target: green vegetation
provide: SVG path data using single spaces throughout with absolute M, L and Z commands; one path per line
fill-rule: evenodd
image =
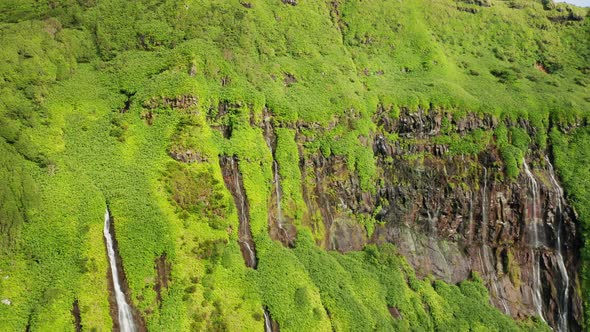
M 277 146 L 275 154 L 275 158 L 280 166 L 279 170 L 279 174 L 281 181 L 280 183 L 282 191 L 282 207 L 286 216 L 292 218 L 299 224 L 306 212 L 307 207 L 303 199 L 301 191 L 302 176 L 299 166 L 299 153 L 297 145 L 295 141 L 295 131 L 285 128 L 276 128 Z
M 530 133 L 516 126 L 500 125 L 493 134 L 479 129 L 462 136 L 453 132 L 447 122 L 439 143 L 448 144 L 451 155 L 476 154 L 494 144 L 499 148 L 508 179 L 517 177 L 522 157 L 531 146 L 553 147 L 557 167 L 584 225 L 584 239 L 589 238 L 590 200 L 586 189 L 589 132 L 580 128 L 571 135 L 554 131 L 547 137 L 549 125 L 571 124 L 585 117 L 590 104 L 588 73 L 590 60 L 590 22 L 584 9 L 543 1 L 491 1 L 491 8 L 449 0 L 415 1 L 299 1 L 295 7 L 280 1 L 177 1 L 71 0 L 57 1 L 9 0 L 0 2 L 0 288 L 0 299 L 9 299 L 11 304 L 0 304 L 0 331 L 74 331 L 72 305 L 78 300 L 83 330 L 107 331 L 113 326 L 108 304 L 107 261 L 102 235 L 103 217 L 107 205 L 111 213 L 132 303 L 142 314 L 150 331 L 250 331 L 263 329 L 262 308 L 266 306 L 283 331 L 411 330 L 540 331 L 544 324 L 532 321 L 513 321 L 488 304 L 488 294 L 477 276 L 453 286 L 430 278 L 420 280 L 390 244 L 344 255 L 325 251 L 313 243 L 325 233 L 319 214 L 311 217 L 316 225 L 314 236 L 303 222 L 307 207 L 303 199 L 299 153 L 343 156 L 349 172 L 358 174 L 363 191 L 372 191 L 379 173 L 371 150 L 375 114 L 380 106 L 397 118 L 401 107 L 445 109 L 458 116 L 469 112 L 490 113 L 502 120 L 530 120 L 536 132 Z M 259 126 L 265 106 L 272 111 L 277 139 L 275 158 L 279 166 L 284 213 L 299 229 L 295 248 L 285 248 L 267 236 L 268 204 L 272 187 L 272 157 Z M 238 246 L 238 214 L 222 177 L 218 155 L 237 156 L 250 209 L 250 221 L 259 261 L 258 270 L 246 269 Z M 157 292 L 156 260 L 164 255 L 172 267 L 169 287 Z M 376 222 L 372 215 L 355 217 L 371 235 Z M 589 274 L 590 253 L 585 245 L 583 277 Z M 590 279 L 582 279 L 585 298 L 590 294 Z M 190 150 L 189 163 L 172 159 Z M 297 124 L 305 140 L 295 137 Z

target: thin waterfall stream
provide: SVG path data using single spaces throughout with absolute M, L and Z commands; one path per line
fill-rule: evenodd
M 545 321 L 543 314 L 543 303 L 541 291 L 540 257 L 538 253 L 538 249 L 540 245 L 539 236 L 539 220 L 537 216 L 537 211 L 540 206 L 540 203 L 538 195 L 538 185 L 526 162 L 523 157 L 523 165 L 525 173 L 529 181 L 529 188 L 533 197 L 532 198 L 532 215 L 528 216 L 532 224 L 532 237 L 531 256 L 533 259 L 533 303 L 538 314 L 543 321 Z
M 275 156 L 277 145 L 277 138 L 272 125 L 268 120 L 265 124 L 264 135 L 267 146 L 271 153 L 273 159 L 272 166 L 273 174 L 271 199 L 275 205 L 269 205 L 269 233 L 272 239 L 281 241 L 286 246 L 291 246 L 293 243 L 293 230 L 289 222 L 285 223 L 282 207 L 282 195 L 281 180 L 279 172 L 279 165 Z
M 106 243 L 113 285 L 118 312 L 118 319 L 120 330 L 122 332 L 135 332 L 136 330 L 131 308 L 127 302 L 120 283 L 115 253 L 114 242 L 111 230 L 111 224 L 112 224 L 108 209 L 106 209 L 104 217 L 104 226 L 103 233 Z
M 225 184 L 228 189 L 231 193 L 238 211 L 239 226 L 238 235 L 238 240 L 245 263 L 248 268 L 257 269 L 258 262 L 257 260 L 255 244 L 251 233 L 250 222 L 249 208 L 239 169 L 238 164 L 234 157 L 224 156 L 220 156 L 220 164 Z M 264 323 L 265 332 L 269 332 L 278 331 L 278 324 L 273 321 L 267 308 L 263 307 Z
M 257 261 L 255 245 L 252 237 L 249 220 L 249 208 L 247 204 L 247 199 L 241 181 L 241 176 L 238 167 L 238 165 L 234 157 L 222 156 L 220 159 L 220 165 L 222 169 L 223 176 L 226 186 L 232 195 L 237 209 L 239 222 L 238 235 L 238 241 L 246 266 L 255 269 L 257 265 Z
M 559 308 L 558 331 L 563 332 L 568 332 L 568 313 L 569 309 L 568 305 L 569 299 L 569 285 L 570 281 L 564 261 L 563 256 L 562 231 L 564 226 L 563 221 L 564 192 L 555 177 L 554 169 L 547 156 L 545 156 L 545 161 L 547 162 L 549 173 L 551 183 L 557 196 L 556 199 L 556 205 L 555 218 L 557 223 L 554 222 L 554 228 L 556 240 L 556 256 L 557 266 L 561 276 L 563 290 L 562 295 L 559 300 Z
M 254 249 L 254 244 L 251 233 L 248 213 L 246 207 L 246 199 L 239 181 L 239 172 L 233 157 L 230 160 L 230 166 L 235 174 L 234 179 L 237 199 L 236 202 L 238 206 L 240 219 L 239 235 L 240 243 L 249 257 L 246 263 L 249 267 L 255 268 L 257 264 L 257 260 Z
M 264 316 L 265 332 L 272 332 L 272 324 L 270 316 L 268 312 L 268 310 L 264 309 Z

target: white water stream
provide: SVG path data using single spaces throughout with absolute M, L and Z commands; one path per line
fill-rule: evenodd
M 246 250 L 250 261 L 246 261 L 246 265 L 249 267 L 255 268 L 257 264 L 256 254 L 252 247 L 253 243 L 250 232 L 248 221 L 248 214 L 246 210 L 246 200 L 241 188 L 239 180 L 239 171 L 237 166 L 235 163 L 234 158 L 229 158 L 230 162 L 230 169 L 235 173 L 233 177 L 235 182 L 234 183 L 236 194 L 236 204 L 238 209 L 240 226 L 239 229 L 239 242 L 241 243 L 241 247 Z
M 118 273 L 112 235 L 110 231 L 111 222 L 108 209 L 105 211 L 104 221 L 105 219 L 103 232 L 107 247 L 107 251 L 110 265 L 113 284 L 118 311 L 118 317 L 120 329 L 121 332 L 132 332 L 136 331 L 130 306 L 128 304 L 122 291 Z
M 533 224 L 532 231 L 533 239 L 531 254 L 533 258 L 533 303 L 540 318 L 545 321 L 542 310 L 542 304 L 543 306 L 541 291 L 540 257 L 539 256 L 537 250 L 540 244 L 539 241 L 539 221 L 537 212 L 540 205 L 538 194 L 538 185 L 526 162 L 523 157 L 523 163 L 525 174 L 529 181 L 529 188 L 532 195 L 532 216 L 527 216 Z
M 551 182 L 557 195 L 555 216 L 557 223 L 554 223 L 554 227 L 556 235 L 556 259 L 558 268 L 562 278 L 563 296 L 559 302 L 559 310 L 558 331 L 563 332 L 568 332 L 568 320 L 569 284 L 569 277 L 565 265 L 562 252 L 562 238 L 563 218 L 562 214 L 563 210 L 564 192 L 555 177 L 554 169 L 547 156 L 545 158 L 547 163 Z
M 267 310 L 265 308 L 264 312 L 264 316 L 265 332 L 272 332 L 272 325 L 271 321 L 270 316 Z

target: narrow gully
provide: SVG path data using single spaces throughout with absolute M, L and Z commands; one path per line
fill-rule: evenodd
M 104 217 L 104 226 L 103 233 L 107 249 L 112 280 L 117 309 L 118 328 L 122 332 L 133 332 L 137 331 L 136 325 L 134 321 L 132 310 L 126 299 L 122 289 L 122 285 L 120 281 L 115 248 L 115 241 L 111 230 L 112 222 L 108 209 L 106 209 Z

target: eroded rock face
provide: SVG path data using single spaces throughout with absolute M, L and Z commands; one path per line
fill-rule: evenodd
M 556 259 L 556 213 L 563 217 L 563 249 L 569 276 L 577 275 L 578 267 L 577 255 L 579 244 L 573 210 L 567 206 L 563 211 L 556 211 L 556 196 L 553 188 L 547 184 L 548 169 L 533 168 L 532 172 L 538 183 L 538 205 L 532 202 L 532 193 L 525 175 L 521 174 L 515 183 L 500 181 L 499 169 L 484 160 L 494 160 L 492 151 L 485 151 L 479 160 L 462 161 L 460 157 L 448 158 L 444 163 L 436 160 L 417 163 L 395 158 L 390 166 L 384 165 L 386 183 L 378 192 L 389 203 L 381 212 L 378 217 L 387 224 L 378 228 L 371 240 L 377 242 L 393 242 L 416 269 L 417 273 L 425 275 L 430 273 L 451 282 L 456 283 L 468 277 L 472 271 L 478 272 L 488 285 L 495 305 L 505 312 L 517 317 L 536 314 L 533 300 L 534 264 L 540 265 L 544 317 L 549 322 L 555 319 L 552 315 L 555 311 L 550 308 L 558 302 L 557 293 L 562 292 L 560 275 Z M 538 246 L 534 245 L 531 224 L 535 218 L 538 225 Z M 530 250 L 536 250 L 540 256 L 540 262 L 536 264 Z M 580 307 L 579 298 L 572 298 L 570 307 Z M 395 178 L 404 180 L 400 184 L 387 181 Z M 456 183 L 455 178 L 463 178 L 465 182 Z M 575 294 L 572 288 L 568 293 Z
M 268 229 L 270 237 L 274 240 L 280 241 L 284 246 L 291 247 L 293 246 L 297 236 L 297 230 L 294 224 L 294 220 L 284 213 L 282 206 L 282 196 L 281 178 L 279 172 L 279 165 L 276 160 L 277 138 L 275 132 L 271 113 L 266 107 L 263 111 L 263 117 L 262 121 L 259 125 L 263 130 L 265 141 L 273 157 L 273 165 L 272 169 L 273 173 L 272 189 L 268 206 Z
M 579 253 L 580 242 L 575 213 L 567 203 L 552 180 L 556 178 L 548 159 L 549 151 L 533 150 L 527 154 L 526 163 L 530 173 L 522 172 L 516 180 L 506 180 L 499 151 L 492 145 L 475 156 L 450 155 L 448 146 L 431 139 L 440 135 L 444 125 L 450 123 L 455 133 L 462 135 L 477 129 L 492 130 L 500 124 L 490 116 L 482 117 L 472 114 L 456 120 L 446 112 L 436 110 L 412 112 L 402 110 L 398 119 L 389 118 L 386 112 L 378 112 L 375 122 L 382 131 L 375 133 L 372 146 L 381 176 L 374 194 L 362 192 L 358 175 L 348 172 L 345 158 L 337 156 L 324 157 L 321 153 L 306 156 L 300 152 L 300 166 L 303 177 L 303 194 L 308 208 L 307 223 L 324 236 L 320 244 L 326 248 L 342 251 L 359 250 L 368 242 L 393 242 L 421 277 L 430 274 L 452 283 L 460 282 L 476 272 L 487 285 L 494 305 L 507 314 L 519 318 L 540 314 L 553 327 L 558 327 L 561 312 L 567 311 L 568 330 L 580 330 L 582 321 L 581 300 L 578 295 Z M 358 222 L 358 216 L 374 215 L 381 223 L 370 236 Z M 508 126 L 518 126 L 534 135 L 534 129 L 526 121 L 504 123 Z M 407 140 L 390 142 L 386 137 L 392 133 Z M 306 144 L 306 137 L 298 134 L 297 138 L 300 145 Z
M 223 176 L 226 186 L 231 193 L 234 199 L 238 213 L 239 225 L 238 234 L 240 247 L 246 266 L 253 269 L 257 268 L 258 261 L 256 255 L 256 248 L 252 236 L 250 225 L 250 216 L 248 200 L 246 196 L 242 179 L 238 164 L 239 160 L 234 156 L 220 156 L 219 158 Z

